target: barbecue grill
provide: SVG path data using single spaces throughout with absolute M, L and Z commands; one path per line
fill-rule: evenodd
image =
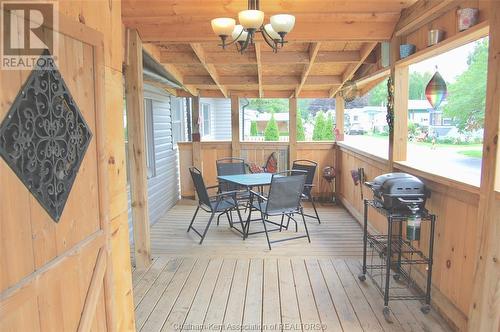
M 391 212 L 411 212 L 414 214 L 423 209 L 424 210 L 426 199 L 430 196 L 421 180 L 414 176 L 406 173 L 387 173 L 377 177 L 372 181 L 364 183 L 374 192 L 374 200 L 382 207 Z

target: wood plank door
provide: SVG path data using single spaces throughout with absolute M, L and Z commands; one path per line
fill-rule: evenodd
M 104 150 L 104 89 L 103 82 L 104 68 L 102 34 L 59 15 L 58 35 L 59 39 L 58 69 L 92 134 L 91 139 L 80 166 L 59 221 L 55 222 L 9 166 L 4 159 L 0 159 L 0 331 L 102 331 L 113 330 L 113 324 L 109 254 L 108 209 L 106 175 L 106 156 Z M 5 119 L 15 99 L 30 74 L 31 70 L 0 70 L 0 123 Z

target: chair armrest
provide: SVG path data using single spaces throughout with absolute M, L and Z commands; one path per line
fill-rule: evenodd
M 250 195 L 254 195 L 258 197 L 259 199 L 267 201 L 269 199 L 264 196 L 252 190 L 250 190 L 248 191 L 252 194 Z
M 247 191 L 245 190 L 234 190 L 232 191 L 227 191 L 219 193 L 218 194 L 211 197 L 212 198 L 221 198 L 225 196 L 233 196 L 239 193 L 244 193 Z

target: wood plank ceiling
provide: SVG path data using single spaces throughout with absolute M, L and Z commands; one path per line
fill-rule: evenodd
M 212 32 L 210 20 L 220 16 L 237 18 L 237 13 L 247 8 L 247 0 L 165 0 L 157 1 L 135 0 L 122 0 L 122 15 L 125 26 L 137 29 L 144 43 L 154 44 L 159 50 L 160 61 L 166 69 L 174 72 L 190 94 L 215 97 L 227 97 L 232 94 L 249 97 L 300 97 L 304 98 L 333 97 L 347 80 L 351 79 L 362 64 L 375 64 L 376 58 L 374 52 L 379 42 L 389 40 L 399 19 L 401 10 L 413 4 L 417 0 L 358 0 L 354 1 L 336 0 L 303 0 L 261 1 L 261 8 L 265 13 L 267 23 L 270 16 L 277 13 L 288 13 L 296 16 L 295 28 L 285 39 L 289 42 L 276 55 L 260 38 L 241 55 L 233 45 L 225 50 L 220 49 L 218 39 Z

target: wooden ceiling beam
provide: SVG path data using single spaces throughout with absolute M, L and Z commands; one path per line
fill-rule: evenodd
M 218 87 L 221 92 L 226 98 L 228 97 L 228 93 L 226 88 L 220 83 L 219 76 L 214 65 L 212 64 L 206 63 L 206 56 L 204 51 L 201 45 L 197 43 L 191 43 L 190 45 L 196 55 L 206 70 L 210 75 L 215 83 Z
M 309 64 L 309 52 L 286 51 L 286 48 L 278 53 L 268 52 L 261 49 L 261 65 L 282 64 Z M 231 50 L 220 52 L 205 52 L 206 63 L 211 64 L 257 64 L 256 54 L 248 53 L 240 54 Z M 316 63 L 357 63 L 361 60 L 360 51 L 319 51 L 316 58 Z M 161 63 L 182 64 L 201 64 L 199 58 L 192 52 L 181 52 L 161 51 Z M 367 58 L 366 62 L 371 63 L 375 61 L 372 58 Z
M 165 70 L 173 76 L 176 80 L 182 84 L 184 89 L 191 95 L 194 96 L 198 95 L 197 89 L 193 86 L 184 82 L 184 77 L 180 72 L 175 66 L 171 64 L 161 63 L 161 52 L 157 46 L 153 44 L 143 44 L 143 50 L 144 50 L 163 66 Z
M 295 97 L 299 96 L 302 89 L 314 64 L 316 58 L 320 48 L 321 44 L 320 42 L 314 42 L 316 43 L 311 43 L 309 46 L 309 63 L 305 65 L 301 78 L 301 81 L 295 91 Z
M 406 35 L 416 30 L 420 27 L 428 23 L 454 7 L 458 7 L 461 3 L 466 1 L 452 0 L 430 1 L 428 0 L 418 0 L 416 3 L 402 11 L 401 16 L 395 28 L 395 36 Z
M 397 21 L 391 22 L 364 22 L 344 21 L 340 22 L 330 21 L 319 21 L 315 22 L 300 22 L 286 38 L 290 42 L 338 41 L 352 41 L 357 42 L 384 41 L 390 39 Z M 197 43 L 204 42 L 219 42 L 219 37 L 214 34 L 209 21 L 180 24 L 144 24 L 130 27 L 137 28 L 145 42 L 180 42 L 188 43 L 193 42 Z
M 329 98 L 329 90 L 303 90 L 299 97 L 302 98 Z M 250 98 L 259 98 L 259 90 L 229 90 L 230 95 L 235 96 Z M 289 98 L 290 94 L 293 94 L 293 90 L 269 90 L 271 91 L 266 91 L 265 98 Z M 212 98 L 225 98 L 222 93 L 218 90 L 199 90 L 199 97 Z M 177 90 L 177 97 L 191 97 L 193 96 L 183 90 Z
M 122 0 L 122 17 L 174 16 L 201 16 L 214 17 L 223 16 L 236 17 L 239 11 L 246 9 L 248 4 L 247 0 L 173 0 L 148 0 L 146 5 L 143 4 L 147 1 L 129 0 Z M 374 1 L 370 0 L 358 1 L 332 0 L 327 1 L 321 0 L 298 0 L 288 1 L 261 1 L 261 9 L 268 15 L 280 13 L 288 13 L 296 15 L 301 14 L 334 13 L 340 13 L 337 15 L 346 15 L 352 13 L 356 13 L 375 14 L 387 12 L 399 12 L 403 9 L 412 5 L 416 0 L 382 0 Z M 203 5 L 199 4 L 203 1 Z
M 365 43 L 362 47 L 360 51 L 361 61 L 356 64 L 352 64 L 347 67 L 342 76 L 342 82 L 340 86 L 332 88 L 330 91 L 330 98 L 336 95 L 341 89 L 345 83 L 353 77 L 359 67 L 360 67 L 376 46 L 378 44 L 375 42 L 371 42 L 369 43 Z
M 257 65 L 258 82 L 259 88 L 259 98 L 263 98 L 264 94 L 263 89 L 263 74 L 262 70 L 261 51 L 261 44 L 257 42 L 256 44 L 255 42 L 255 53 Z
M 223 86 L 236 85 L 242 85 L 249 84 L 256 85 L 260 84 L 264 86 L 283 85 L 297 85 L 301 83 L 301 77 L 295 76 L 271 76 L 263 78 L 259 80 L 258 76 L 220 76 L 219 81 Z M 304 86 L 314 85 L 338 85 L 342 83 L 342 77 L 338 75 L 309 75 L 306 80 Z M 183 81 L 187 84 L 194 85 L 216 85 L 211 76 L 185 76 Z
M 329 12 L 295 13 L 296 17 L 302 22 L 378 22 L 397 22 L 400 17 L 400 11 L 392 9 L 391 10 L 377 13 L 373 12 Z M 214 18 L 214 13 L 206 14 L 197 13 L 193 14 L 179 15 L 178 14 L 161 16 L 160 14 L 154 12 L 152 16 L 141 16 L 136 13 L 127 14 L 123 16 L 123 23 L 127 26 L 154 25 L 177 24 L 183 24 L 204 23 Z M 238 14 L 236 12 L 232 17 L 237 18 Z M 266 15 L 273 15 L 269 12 L 266 12 Z

